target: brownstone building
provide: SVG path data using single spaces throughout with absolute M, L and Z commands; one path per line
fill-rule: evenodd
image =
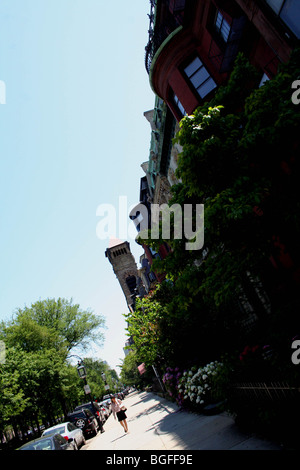
M 292 51 L 299 42 L 300 34 L 300 0 L 150 0 L 149 29 L 149 40 L 146 47 L 145 64 L 151 87 L 158 98 L 166 104 L 169 112 L 165 114 L 165 128 L 175 128 L 173 120 L 179 122 L 185 114 L 192 114 L 196 108 L 212 98 L 219 87 L 227 83 L 234 66 L 235 60 L 239 52 L 243 53 L 260 74 L 260 87 L 267 80 L 272 79 L 277 73 L 280 64 L 288 61 Z M 286 245 L 278 235 L 274 234 L 274 251 L 276 255 L 267 260 L 267 275 L 270 279 L 271 293 L 275 284 L 280 298 L 285 278 L 286 286 L 290 284 L 288 270 L 292 270 L 294 281 L 299 285 L 299 262 L 295 268 Z M 254 323 L 256 314 L 261 308 L 267 315 L 270 311 L 270 302 L 258 279 L 255 279 L 247 272 L 247 281 L 248 291 L 240 294 L 238 310 L 246 311 L 245 322 Z M 164 147 L 168 148 L 166 134 L 163 135 Z M 285 181 L 285 175 L 280 173 L 278 177 L 281 182 Z M 149 161 L 150 177 L 153 173 L 150 157 Z M 169 149 L 164 160 L 168 161 L 170 153 Z M 151 188 L 153 195 L 157 188 Z
M 186 114 L 190 114 L 205 100 L 209 99 L 217 87 L 227 81 L 238 52 L 243 52 L 250 61 L 261 73 L 262 80 L 273 78 L 276 73 L 280 62 L 286 62 L 296 41 L 300 36 L 300 2 L 295 0 L 158 0 L 151 0 L 149 39 L 146 49 L 145 65 L 148 72 L 152 89 L 168 106 L 178 121 Z

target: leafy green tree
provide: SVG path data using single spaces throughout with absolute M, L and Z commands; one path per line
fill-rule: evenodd
M 86 368 L 87 374 L 87 381 L 90 387 L 92 396 L 97 398 L 101 400 L 102 398 L 107 392 L 105 389 L 105 383 L 102 377 L 102 373 L 104 373 L 106 382 L 109 386 L 110 392 L 118 391 L 121 387 L 121 383 L 115 370 L 111 369 L 106 362 L 96 359 L 88 358 L 84 358 L 83 362 L 84 362 Z
M 291 84 L 299 72 L 299 50 L 296 50 L 288 64 L 282 66 L 277 76 L 260 88 L 245 87 L 246 92 L 241 94 L 241 87 L 252 82 L 256 74 L 251 74 L 244 58 L 240 55 L 228 84 L 217 93 L 213 101 L 196 110 L 194 115 L 183 119 L 177 140 L 183 147 L 178 166 L 178 176 L 183 181 L 175 190 L 172 202 L 202 202 L 205 206 L 205 245 L 209 251 L 202 264 L 203 277 L 201 288 L 203 295 L 219 308 L 235 298 L 239 288 L 245 281 L 247 271 L 260 278 L 268 286 L 266 262 L 271 255 L 277 255 L 274 240 L 277 236 L 299 258 L 297 239 L 299 235 L 299 185 L 297 180 L 298 166 L 296 157 L 299 141 L 297 134 L 300 117 L 300 110 L 291 101 Z M 244 83 L 236 81 L 245 76 L 246 70 L 248 78 Z M 193 253 L 194 261 L 198 254 Z M 177 242 L 174 252 L 179 247 Z
M 179 157 L 177 175 L 180 183 L 172 188 L 173 196 L 169 204 L 205 204 L 205 220 L 204 227 L 205 251 L 187 251 L 185 247 L 186 240 L 164 239 L 161 232 L 159 240 L 139 239 L 143 242 L 157 248 L 164 240 L 172 248 L 165 260 L 155 260 L 152 267 L 155 271 L 164 272 L 173 285 L 173 296 L 167 307 L 161 299 L 165 314 L 155 317 L 156 338 L 155 351 L 161 351 L 167 337 L 169 344 L 180 344 L 175 332 L 182 324 L 182 343 L 188 348 L 192 342 L 192 336 L 196 327 L 199 335 L 199 344 L 213 343 L 225 348 L 237 346 L 245 338 L 231 320 L 232 313 L 242 289 L 250 295 L 259 318 L 258 329 L 253 330 L 257 340 L 270 334 L 271 322 L 266 321 L 267 309 L 253 292 L 253 280 L 257 280 L 258 290 L 268 293 L 273 312 L 288 306 L 288 318 L 296 327 L 297 285 L 297 268 L 300 259 L 299 240 L 299 164 L 297 156 L 299 149 L 298 129 L 300 120 L 300 109 L 291 102 L 291 85 L 299 74 L 299 50 L 295 50 L 289 63 L 281 66 L 278 74 L 260 88 L 257 73 L 243 56 L 239 55 L 227 85 L 219 89 L 213 99 L 182 120 L 175 141 L 183 147 Z M 281 254 L 276 247 L 282 242 L 294 256 L 294 268 L 289 271 L 281 271 L 283 277 L 277 282 L 284 282 L 289 293 L 284 296 L 274 295 L 274 279 L 270 284 L 270 258 Z M 143 322 L 138 326 L 139 319 L 133 321 L 132 333 L 141 343 L 143 336 Z M 153 346 L 149 343 L 150 335 L 147 342 L 142 344 L 139 352 L 143 352 L 143 344 L 153 352 Z M 163 320 L 168 325 L 166 337 L 161 333 Z M 176 352 L 170 347 L 168 360 Z M 220 344 L 220 340 L 227 335 L 227 343 Z M 202 356 L 204 348 L 199 348 L 199 361 Z M 159 310 L 156 304 L 152 310 Z
M 126 315 L 128 323 L 128 332 L 133 338 L 134 343 L 131 347 L 135 353 L 135 357 L 139 364 L 143 362 L 148 366 L 154 365 L 162 370 L 168 365 L 176 367 L 189 363 L 195 363 L 202 354 L 205 359 L 210 352 L 217 350 L 215 343 L 208 343 L 207 337 L 211 338 L 212 330 L 216 334 L 210 313 L 204 304 L 198 288 L 199 278 L 191 277 L 191 271 L 186 272 L 173 283 L 165 282 L 161 284 L 147 297 L 137 301 L 135 311 Z
M 137 385 L 140 381 L 140 375 L 138 371 L 138 366 L 139 364 L 136 357 L 136 352 L 130 350 L 123 360 L 121 368 L 121 378 L 122 382 L 128 386 L 132 386 Z
M 46 350 L 50 348 L 63 348 L 63 343 L 58 332 L 54 329 L 38 323 L 33 317 L 30 311 L 26 310 L 25 312 L 19 311 L 16 318 L 6 324 L 2 324 L 2 336 L 7 346 L 16 347 L 27 353 L 32 352 L 36 352 Z
M 25 409 L 28 402 L 28 398 L 26 398 L 20 382 L 20 375 L 15 366 L 14 367 L 6 362 L 5 365 L 0 363 L 0 388 L 1 392 L 0 397 L 0 429 L 3 429 L 5 425 L 11 418 L 11 416 L 20 415 Z M 7 351 L 8 357 L 11 357 L 11 351 Z
M 127 386 L 134 386 L 138 388 L 138 389 L 142 389 L 146 386 L 152 384 L 153 380 L 154 373 L 152 368 L 146 366 L 146 371 L 141 375 L 138 370 L 138 366 L 141 364 L 138 359 L 136 351 L 131 350 L 123 360 L 121 371 L 121 381 Z
M 25 350 L 33 350 L 40 347 L 48 348 L 51 343 L 56 347 L 67 352 L 80 345 L 82 349 L 87 348 L 90 342 L 101 344 L 103 340 L 103 335 L 99 328 L 103 328 L 105 324 L 104 318 L 89 311 L 83 311 L 78 304 L 72 304 L 72 300 L 68 300 L 59 298 L 58 300 L 52 299 L 48 299 L 34 303 L 30 307 L 26 307 L 18 310 L 14 319 L 4 326 L 2 334 L 7 342 L 12 342 L 16 341 L 19 345 L 22 340 Z M 25 333 L 23 332 L 24 326 L 29 330 L 28 337 L 24 337 Z M 39 336 L 39 340 L 36 344 L 35 329 Z
M 0 323 L 0 337 L 6 347 L 5 363 L 0 365 L 1 392 L 0 405 L 0 425 L 2 429 L 9 423 L 22 429 L 28 428 L 28 423 L 39 428 L 41 420 L 46 424 L 53 424 L 56 416 L 64 415 L 85 398 L 83 388 L 75 367 L 70 365 L 67 361 L 67 355 L 72 348 L 79 347 L 85 348 L 93 341 L 101 342 L 103 337 L 98 328 L 105 326 L 103 318 L 87 311 L 82 311 L 78 305 L 72 305 L 72 301 L 50 299 L 37 302 L 29 308 L 19 309 L 11 321 Z
M 152 365 L 163 353 L 162 331 L 161 327 L 164 314 L 164 307 L 149 296 L 141 300 L 137 299 L 135 311 L 125 315 L 125 317 L 128 323 L 128 329 L 129 335 L 133 337 L 134 343 L 134 349 L 136 352 L 136 359 L 148 365 Z

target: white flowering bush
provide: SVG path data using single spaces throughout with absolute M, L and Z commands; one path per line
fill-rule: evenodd
M 223 365 L 221 362 L 216 361 L 210 363 L 203 367 L 198 368 L 194 366 L 189 371 L 184 371 L 182 376 L 179 381 L 178 387 L 178 391 L 183 397 L 183 402 L 190 401 L 194 405 L 205 405 L 209 401 L 211 394 L 212 389 L 214 385 L 215 379 L 222 369 Z

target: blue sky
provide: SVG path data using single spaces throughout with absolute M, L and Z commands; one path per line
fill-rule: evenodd
M 109 240 L 99 240 L 96 235 L 97 218 L 96 211 L 100 204 L 113 204 L 117 209 L 119 196 L 127 196 L 129 206 L 138 203 L 140 178 L 144 175 L 140 164 L 149 159 L 150 127 L 142 113 L 154 107 L 154 97 L 144 65 L 144 49 L 148 39 L 148 14 L 150 9 L 148 0 L 138 0 L 109 2 L 102 0 L 0 0 L 0 79 L 6 84 L 6 104 L 0 104 L 0 290 L 0 319 L 9 320 L 16 309 L 27 306 L 39 299 L 65 297 L 106 318 L 105 342 L 103 348 L 94 350 L 94 356 L 105 360 L 114 369 L 123 357 L 123 347 L 126 340 L 124 314 L 127 309 L 124 295 L 105 255 Z M 137 262 L 142 249 L 133 241 L 129 241 Z

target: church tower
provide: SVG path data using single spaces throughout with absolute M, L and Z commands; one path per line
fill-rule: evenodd
M 115 274 L 125 295 L 126 301 L 129 308 L 134 302 L 131 296 L 136 293 L 136 288 L 139 289 L 141 281 L 135 260 L 130 250 L 129 242 L 125 241 L 125 242 L 115 239 L 111 239 L 109 247 L 105 250 L 105 255 L 109 260 L 112 265 Z

